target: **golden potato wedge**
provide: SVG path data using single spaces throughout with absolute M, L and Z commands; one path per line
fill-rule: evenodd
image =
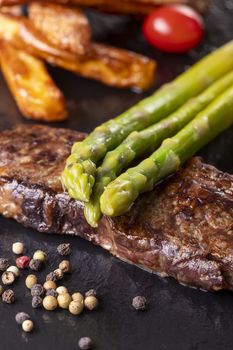
M 71 8 L 55 4 L 47 3 L 49 4 L 38 2 L 33 3 L 28 6 L 28 14 L 34 25 L 37 29 L 45 35 L 49 42 L 60 49 L 69 51 L 79 55 L 85 54 L 88 50 L 90 42 L 91 31 L 89 23 L 87 18 L 82 11 L 76 8 Z
M 132 88 L 144 90 L 151 86 L 155 78 L 155 73 L 156 65 L 155 61 L 141 55 L 135 53 L 120 49 L 98 44 L 91 44 L 88 54 L 84 56 L 78 56 L 67 51 L 59 49 L 49 43 L 46 39 L 33 25 L 29 19 L 21 17 L 15 17 L 0 13 L 0 40 L 6 40 L 13 44 L 17 49 L 26 50 L 31 54 L 44 59 L 51 64 L 64 68 L 82 76 L 98 80 L 108 85 L 121 88 Z
M 211 0 L 53 0 L 50 2 L 66 5 L 92 7 L 99 9 L 105 12 L 122 13 L 137 15 L 144 15 L 149 13 L 153 10 L 155 6 L 178 3 L 179 4 L 186 4 L 191 6 L 195 8 L 201 12 L 205 12 L 208 8 Z M 0 6 L 3 5 L 10 6 L 10 5 L 30 3 L 34 0 L 0 0 Z M 39 2 L 44 3 L 49 0 L 42 0 Z
M 67 116 L 67 111 L 65 106 L 64 97 L 49 75 L 43 62 L 27 53 L 16 49 L 7 42 L 0 42 L 0 62 L 2 71 L 8 85 L 23 116 L 30 119 L 52 122 L 64 120 Z

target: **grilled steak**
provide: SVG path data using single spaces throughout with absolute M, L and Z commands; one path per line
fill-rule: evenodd
M 7 217 L 13 218 L 24 225 L 47 233 L 70 234 L 81 236 L 106 249 L 118 257 L 164 276 L 172 276 L 182 283 L 206 290 L 233 289 L 233 176 L 222 172 L 211 166 L 205 164 L 198 158 L 193 159 L 175 175 L 158 185 L 154 191 L 139 198 L 131 209 L 126 215 L 112 219 L 104 217 L 97 230 L 92 228 L 84 220 L 82 203 L 71 199 L 62 189 L 59 178 L 65 160 L 74 141 L 82 139 L 85 135 L 75 131 L 51 128 L 44 126 L 21 126 L 11 130 L 0 133 L 0 213 Z

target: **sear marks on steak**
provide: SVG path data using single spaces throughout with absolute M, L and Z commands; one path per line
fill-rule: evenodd
M 11 130 L 0 133 L 0 213 L 7 217 L 13 218 L 24 225 L 48 233 L 71 234 L 80 236 L 108 250 L 119 258 L 140 266 L 145 269 L 156 273 L 162 276 L 172 276 L 181 283 L 206 290 L 233 289 L 233 176 L 219 171 L 212 166 L 202 163 L 199 158 L 194 158 L 190 161 L 177 173 L 158 185 L 154 191 L 139 198 L 128 213 L 120 217 L 112 218 L 103 217 L 97 230 L 92 228 L 87 224 L 83 215 L 83 206 L 81 202 L 70 199 L 68 195 L 63 192 L 60 182 L 60 175 L 73 142 L 86 136 L 78 132 L 64 129 L 56 129 L 38 125 L 30 126 L 22 125 Z

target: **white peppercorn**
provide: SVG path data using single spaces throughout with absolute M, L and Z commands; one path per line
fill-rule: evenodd
M 70 244 L 68 243 L 62 243 L 64 244 L 60 244 L 57 248 L 58 253 L 63 256 L 65 256 L 69 255 L 71 251 L 70 246 Z
M 14 296 L 14 292 L 12 290 L 8 289 L 9 290 L 4 291 L 2 295 L 2 301 L 8 304 L 9 304 L 13 303 L 15 299 Z
M 0 258 L 0 271 L 6 271 L 9 266 L 9 264 L 8 259 L 2 258 Z
M 80 338 L 80 339 L 78 343 L 80 349 L 83 350 L 87 350 L 92 349 L 93 345 L 91 338 L 87 337 L 84 337 Z
M 40 250 L 36 250 L 38 251 L 35 251 L 33 255 L 33 259 L 37 260 L 41 260 L 43 262 L 46 260 L 47 256 L 47 255 L 44 251 Z
M 4 290 L 4 289 L 0 284 L 0 296 L 1 296 Z
M 66 260 L 62 260 L 64 261 L 61 261 L 59 265 L 59 270 L 60 268 L 63 272 L 64 273 L 69 273 L 71 269 L 71 266 L 70 261 Z
M 59 268 L 55 270 L 54 269 L 54 273 L 55 275 L 57 280 L 61 280 L 63 277 L 63 271 Z
M 84 301 L 84 304 L 87 309 L 91 311 L 96 309 L 97 308 L 99 303 L 97 298 L 95 296 L 91 295 L 87 297 L 86 297 Z
M 58 297 L 58 292 L 54 289 L 48 289 L 46 293 L 46 296 L 50 296 L 48 295 L 53 296 L 56 298 Z
M 59 307 L 63 308 L 64 309 L 68 309 L 69 305 L 72 300 L 72 299 L 69 293 L 62 293 L 64 294 L 59 294 L 57 299 Z
M 34 271 L 39 271 L 41 270 L 43 265 L 43 261 L 38 259 L 31 259 L 29 265 L 30 269 Z
M 50 280 L 47 280 L 44 284 L 43 286 L 46 291 L 50 289 L 55 289 L 56 291 L 57 286 L 55 282 Z
M 33 330 L 34 326 L 33 322 L 30 320 L 26 320 L 22 323 L 22 327 L 23 331 L 27 332 L 31 332 Z
M 15 276 L 13 272 L 9 271 L 5 271 L 2 275 L 2 283 L 5 285 L 9 285 L 13 284 L 15 280 Z
M 68 289 L 64 286 L 59 286 L 56 290 L 59 295 L 64 293 L 68 293 Z
M 27 313 L 23 312 L 20 312 L 16 314 L 15 319 L 16 321 L 19 325 L 23 325 L 22 324 L 25 320 L 29 320 L 30 318 L 30 317 Z
M 24 246 L 23 243 L 19 242 L 15 242 L 14 244 L 13 242 L 12 249 L 13 253 L 17 255 L 18 255 L 22 254 L 24 250 Z
M 20 269 L 19 271 L 18 267 L 14 266 L 9 266 L 11 267 L 8 267 L 6 271 L 9 271 L 14 272 L 12 273 L 16 276 L 14 277 L 18 277 L 20 274 Z
M 43 299 L 39 296 L 34 296 L 32 299 L 32 307 L 35 308 L 39 308 L 41 307 L 43 303 Z
M 82 294 L 78 292 L 74 293 L 73 292 L 72 297 L 73 301 L 78 301 L 84 303 L 84 298 Z
M 51 311 L 55 310 L 57 306 L 58 303 L 56 298 L 50 295 L 48 296 L 46 296 L 43 300 L 43 306 L 46 310 Z
M 30 289 L 35 285 L 37 284 L 37 277 L 35 275 L 31 274 L 29 275 L 28 275 L 25 281 L 25 284 L 28 289 Z
M 146 298 L 142 296 L 137 296 L 133 298 L 132 303 L 133 308 L 137 310 L 141 310 L 141 311 L 146 309 Z
M 83 302 L 77 301 L 73 301 L 75 300 L 71 301 L 69 305 L 69 309 L 70 313 L 74 315 L 78 315 L 81 314 L 84 308 L 84 306 Z
M 31 291 L 31 295 L 34 296 L 39 296 L 43 297 L 43 296 L 45 292 L 44 287 L 40 284 L 36 284 L 32 286 Z

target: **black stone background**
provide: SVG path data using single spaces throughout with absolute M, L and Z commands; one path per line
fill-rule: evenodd
M 25 271 L 14 286 L 17 301 L 12 305 L 7 305 L 0 302 L 0 350 L 78 350 L 78 339 L 82 336 L 89 336 L 95 341 L 96 349 L 105 350 L 229 350 L 233 348 L 233 296 L 231 292 L 207 293 L 182 286 L 172 279 L 162 279 L 118 260 L 100 248 L 78 238 L 42 234 L 25 228 L 11 220 L 0 218 L 0 256 L 8 256 L 13 263 L 14 257 L 10 247 L 14 241 L 24 241 L 29 256 L 35 249 L 43 249 L 49 254 L 49 264 L 46 271 L 40 274 L 40 280 L 49 271 L 56 267 L 60 259 L 56 253 L 56 246 L 63 242 L 70 242 L 72 246 L 71 260 L 73 267 L 73 274 L 65 278 L 64 283 L 72 291 L 79 290 L 83 292 L 91 288 L 96 288 L 101 301 L 100 309 L 96 312 L 86 312 L 79 317 L 75 317 L 64 311 L 47 312 L 42 310 L 32 310 L 31 305 L 30 294 L 24 285 Z M 141 21 L 130 19 L 126 16 L 101 15 L 88 11 L 96 40 L 127 48 L 154 58 L 158 61 L 158 80 L 147 94 L 137 94 L 131 91 L 113 89 L 93 81 L 80 78 L 59 69 L 50 69 L 54 78 L 65 94 L 71 115 L 69 121 L 56 125 L 89 132 L 96 125 L 109 118 L 117 115 L 162 84 L 170 80 L 211 50 L 233 38 L 233 0 L 215 0 L 205 19 L 206 33 L 203 44 L 188 54 L 182 55 L 169 55 L 156 51 L 145 42 L 140 31 Z M 215 165 L 225 171 L 233 173 L 232 153 L 233 149 L 233 129 L 231 128 L 200 152 L 205 161 Z M 2 130 L 18 123 L 31 123 L 21 117 L 2 78 L 0 78 L 0 129 Z M 30 334 L 24 334 L 13 320 L 17 311 L 27 311 L 35 322 L 35 331 Z M 138 294 L 145 295 L 149 302 L 148 312 L 138 313 L 131 308 L 131 298 Z

